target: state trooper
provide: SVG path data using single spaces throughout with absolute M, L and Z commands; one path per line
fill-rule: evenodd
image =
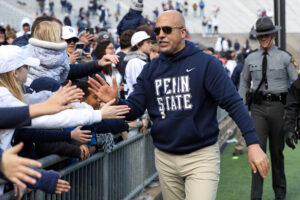
M 251 34 L 256 35 L 260 45 L 260 48 L 249 54 L 245 62 L 242 73 L 239 92 L 244 101 L 251 109 L 251 113 L 259 140 L 261 148 L 266 152 L 267 139 L 269 138 L 269 147 L 271 158 L 272 172 L 273 188 L 275 195 L 275 200 L 284 200 L 286 193 L 286 180 L 284 170 L 284 158 L 283 154 L 284 144 L 284 134 L 281 130 L 283 123 L 284 108 L 290 79 L 293 83 L 297 78 L 297 70 L 293 64 L 293 57 L 287 52 L 282 50 L 275 46 L 274 41 L 276 34 L 281 28 L 280 26 L 275 26 L 269 17 L 261 17 L 256 22 L 256 28 L 251 31 Z M 258 200 L 262 198 L 263 188 L 263 178 L 257 173 L 252 173 L 251 200 Z

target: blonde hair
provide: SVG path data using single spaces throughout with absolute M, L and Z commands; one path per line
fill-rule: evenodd
M 40 40 L 52 42 L 59 43 L 61 42 L 61 29 L 59 25 L 57 23 L 53 22 L 45 21 L 41 21 L 36 27 L 34 31 L 33 37 Z
M 10 72 L 0 74 L 0 86 L 6 87 L 13 95 L 15 97 L 21 101 L 25 103 L 26 103 L 21 86 L 20 85 L 14 75 L 14 71 L 10 71 Z
M 152 44 L 152 51 L 157 53 L 161 52 L 160 51 L 159 47 L 157 43 L 153 43 L 155 44 Z

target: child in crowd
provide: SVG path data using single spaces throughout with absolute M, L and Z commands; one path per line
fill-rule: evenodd
M 53 22 L 44 21 L 39 23 L 36 27 L 32 38 L 29 39 L 29 43 L 26 47 L 26 51 L 30 56 L 38 58 L 40 61 L 40 65 L 36 66 L 31 66 L 28 71 L 28 79 L 26 85 L 30 85 L 32 81 L 40 77 L 50 77 L 61 83 L 67 79 L 69 72 L 70 68 L 67 54 L 65 50 L 67 43 L 61 41 L 61 28 L 57 23 Z
M 92 154 L 96 151 L 103 151 L 107 153 L 111 152 L 113 148 L 114 144 L 113 135 L 111 134 L 116 134 L 122 132 L 127 132 L 128 128 L 128 124 L 122 119 L 112 119 L 108 120 L 103 120 L 99 123 L 95 123 L 91 125 L 83 127 L 83 129 L 92 131 L 92 137 L 90 142 L 88 143 L 90 147 L 90 153 Z M 100 109 L 104 105 L 96 95 L 92 93 L 88 90 L 89 86 L 87 82 L 75 82 L 74 84 L 84 92 L 84 96 L 81 98 L 80 103 L 74 103 L 76 108 L 88 108 L 96 110 Z

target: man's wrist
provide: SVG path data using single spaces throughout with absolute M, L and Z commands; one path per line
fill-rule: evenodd
M 98 59 L 97 61 L 97 65 L 100 67 L 102 67 L 100 63 L 101 63 L 100 60 L 102 59 Z
M 115 101 L 114 103 L 116 106 L 119 102 L 119 98 L 117 98 L 119 97 L 115 98 Z
M 248 145 L 248 148 L 249 150 L 255 148 L 259 147 L 259 144 L 258 143 L 255 143 Z

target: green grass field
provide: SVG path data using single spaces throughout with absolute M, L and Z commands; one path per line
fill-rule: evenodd
M 246 150 L 237 160 L 232 159 L 232 153 L 234 150 L 234 144 L 228 144 L 225 150 L 221 156 L 221 173 L 217 197 L 217 200 L 250 200 L 251 182 L 250 166 L 248 163 L 248 158 Z M 287 145 L 284 152 L 285 158 L 285 169 L 287 181 L 287 200 L 300 200 L 300 145 L 298 145 L 295 150 L 291 150 Z M 274 200 L 274 193 L 272 188 L 271 169 L 264 183 L 263 200 Z M 269 153 L 268 156 L 270 158 Z

